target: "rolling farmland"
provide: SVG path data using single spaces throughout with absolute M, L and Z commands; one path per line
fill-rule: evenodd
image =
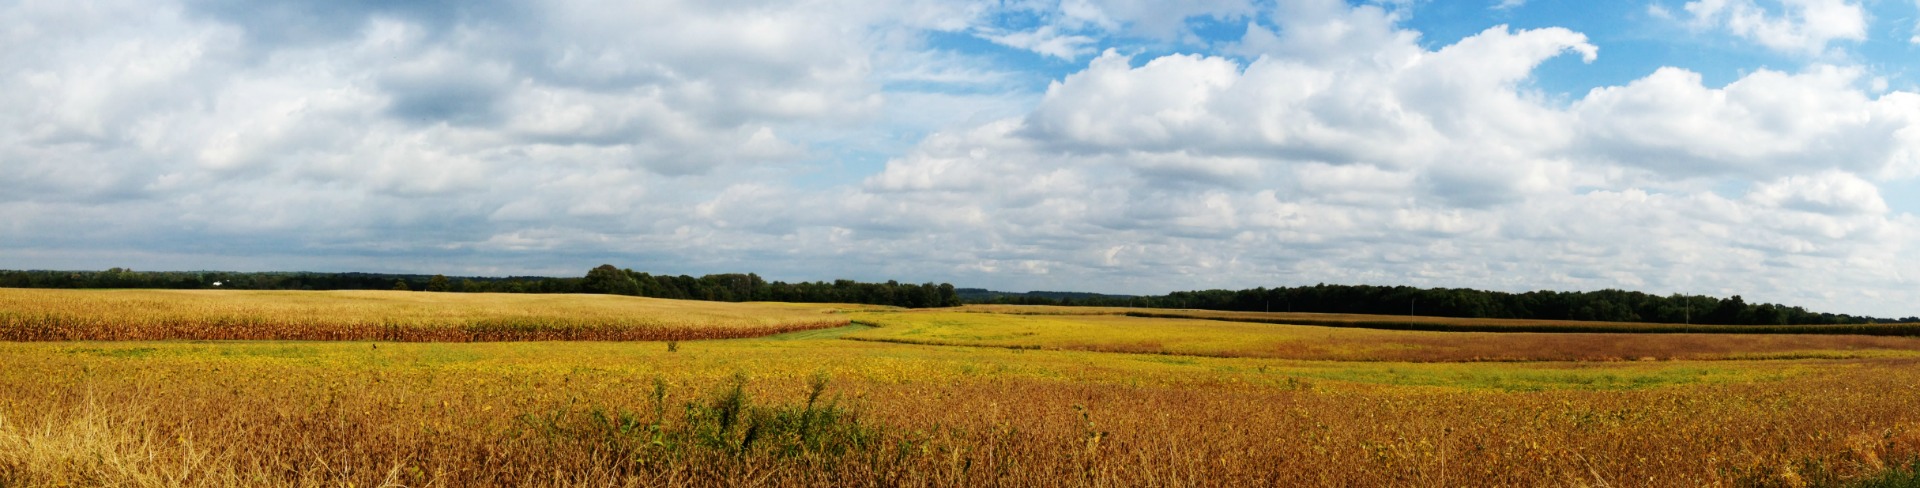
M 510 485 L 1009 486 L 1838 486 L 1909 479 L 1920 452 L 1920 346 L 1914 338 L 1837 335 L 1522 333 L 1405 331 L 1103 315 L 1011 307 L 905 311 L 876 307 L 682 302 L 616 297 L 471 295 L 392 292 L 183 293 L 102 291 L 48 293 L 1 290 L 7 335 L 29 325 L 88 332 L 70 339 L 11 334 L 0 355 L 0 485 L 260 486 L 265 485 L 440 486 Z M 563 323 L 621 324 L 661 339 L 614 341 L 615 336 L 462 336 L 443 331 L 507 317 Z M 368 323 L 398 323 L 423 333 L 395 338 L 313 332 Z M 254 340 L 197 333 L 196 323 Z

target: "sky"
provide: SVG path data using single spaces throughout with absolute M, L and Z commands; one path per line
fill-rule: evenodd
M 755 272 L 771 280 L 894 280 L 997 289 L 1152 294 L 1195 289 L 1350 284 L 1737 295 L 1831 312 L 1904 317 L 1920 309 L 1920 0 L 1386 1 L 901 0 L 473 1 L 0 0 L 0 269 L 281 270 L 576 276 L 601 263 L 661 274 Z

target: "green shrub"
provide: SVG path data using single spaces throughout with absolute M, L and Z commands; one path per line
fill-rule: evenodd
M 651 396 L 652 413 L 605 407 L 567 408 L 519 415 L 518 429 L 509 436 L 546 442 L 549 452 L 584 450 L 626 472 L 645 466 L 688 458 L 751 457 L 829 461 L 876 447 L 881 437 L 880 429 L 862 423 L 854 411 L 822 397 L 830 381 L 823 373 L 809 380 L 809 396 L 803 405 L 756 405 L 746 391 L 747 378 L 737 375 L 727 386 L 705 398 L 684 403 L 684 416 L 676 422 L 667 417 L 667 386 L 656 378 Z

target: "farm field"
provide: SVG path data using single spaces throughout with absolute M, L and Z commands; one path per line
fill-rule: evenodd
M 1409 331 L 1101 314 L 1068 314 L 1055 308 L 1028 314 L 978 313 L 971 310 L 871 311 L 852 314 L 853 320 L 881 327 L 848 335 L 849 339 L 933 345 L 955 345 L 1181 355 L 1351 361 L 1468 362 L 1475 361 L 1595 361 L 1814 358 L 1920 357 L 1920 338 L 1858 335 L 1583 333 L 1514 333 Z
M 1627 334 L 1518 334 L 1413 332 L 1114 316 L 1036 315 L 771 304 L 696 313 L 716 304 L 610 297 L 555 297 L 617 309 L 629 302 L 653 311 L 683 306 L 710 328 L 756 327 L 757 337 L 720 340 L 472 342 L 316 341 L 97 340 L 0 342 L 0 486 L 118 485 L 589 486 L 735 485 L 746 486 L 1837 486 L 1899 481 L 1920 457 L 1920 358 L 1909 337 L 1703 335 L 1650 362 L 1609 360 L 1641 344 Z M 367 292 L 343 295 L 290 293 L 285 302 L 317 311 L 367 298 L 383 305 L 425 303 L 405 317 L 433 324 L 516 310 L 518 296 Z M 237 295 L 263 311 L 282 298 L 217 292 L 187 297 L 215 302 Z M 1483 355 L 1508 347 L 1546 350 L 1532 359 Z M 357 318 L 312 323 L 353 324 L 392 313 L 350 308 Z M 152 305 L 143 298 L 84 316 L 99 317 Z M 194 310 L 228 310 L 192 301 L 171 315 L 191 323 Z M 829 323 L 790 332 L 754 324 L 775 323 Z M 1572 351 L 1610 347 L 1607 360 L 1584 360 Z M 567 306 L 546 304 L 543 317 L 571 321 Z M 34 300 L 10 296 L 9 313 Z M 1586 342 L 1540 344 L 1543 337 Z
M 201 339 L 206 340 L 378 340 L 401 341 L 599 340 L 682 340 L 748 337 L 845 325 L 846 320 L 819 313 L 827 307 L 790 304 L 746 304 L 589 295 L 414 293 L 376 291 L 91 290 L 37 290 L 0 288 L 0 341 Z
M 1920 323 L 1889 323 L 1834 325 L 1714 325 L 1514 319 L 1483 319 L 1448 317 L 1274 312 L 1245 312 L 1202 310 L 1162 310 L 1101 308 L 1098 313 L 1154 318 L 1185 318 L 1258 323 L 1269 323 L 1397 330 L 1467 332 L 1615 333 L 1773 334 L 1920 336 Z

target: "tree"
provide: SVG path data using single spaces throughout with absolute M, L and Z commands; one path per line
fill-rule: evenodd
M 944 307 L 956 307 L 961 305 L 961 301 L 954 286 L 949 283 L 943 283 L 939 285 L 939 302 L 937 306 Z
M 1721 301 L 1699 323 L 1705 323 L 1725 325 L 1734 325 L 1743 323 L 1742 318 L 1748 311 L 1748 307 L 1741 295 L 1735 295 L 1727 299 Z
M 411 291 L 411 288 L 404 279 L 396 279 L 393 286 L 392 290 L 397 291 Z
M 613 294 L 635 296 L 639 295 L 640 288 L 638 283 L 628 271 L 617 268 L 610 264 L 604 264 L 590 270 L 586 275 L 581 285 L 582 290 L 589 293 Z
M 434 292 L 444 292 L 453 291 L 448 278 L 443 275 L 436 274 L 430 278 L 425 288 L 425 291 Z

